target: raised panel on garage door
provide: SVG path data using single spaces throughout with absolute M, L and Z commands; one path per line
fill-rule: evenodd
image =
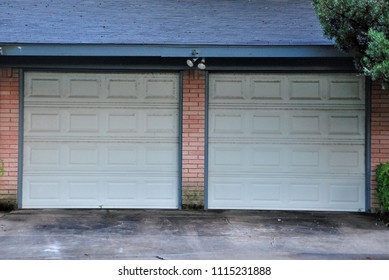
M 26 72 L 24 90 L 24 150 L 22 207 L 30 208 L 178 208 L 178 146 L 179 76 L 174 73 L 134 73 L 128 74 L 88 73 Z
M 215 74 L 210 75 L 209 87 L 208 166 L 208 209 L 263 209 L 363 211 L 365 207 L 365 126 L 364 78 L 351 74 L 279 74 L 275 75 L 259 74 Z

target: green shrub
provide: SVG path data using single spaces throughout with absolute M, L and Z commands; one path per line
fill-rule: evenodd
M 389 211 L 389 162 L 386 163 L 378 164 L 376 173 L 377 191 L 377 196 L 382 207 L 383 207 L 384 211 Z
M 325 36 L 333 40 L 336 47 L 348 53 L 354 58 L 355 66 L 366 75 L 370 76 L 373 80 L 377 79 L 381 81 L 384 87 L 389 81 L 389 63 L 388 59 L 389 53 L 389 0 L 313 0 L 313 5 L 323 29 Z

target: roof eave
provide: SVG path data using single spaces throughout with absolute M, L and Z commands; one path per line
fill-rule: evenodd
M 333 45 L 240 45 L 139 45 L 99 44 L 28 44 L 15 43 L 13 44 L 0 44 L 0 55 L 5 56 L 81 56 L 86 57 L 90 56 L 99 57 L 119 57 L 192 57 L 235 58 L 262 58 L 266 57 L 281 58 L 286 57 L 290 58 L 309 57 L 348 57 L 348 55 L 335 49 Z

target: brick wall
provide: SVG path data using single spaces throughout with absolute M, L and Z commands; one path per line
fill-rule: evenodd
M 205 99 L 206 77 L 204 71 L 192 70 L 184 72 L 183 79 L 183 112 L 182 143 L 182 181 L 183 179 L 182 201 L 183 207 L 192 206 L 202 207 L 204 204 L 204 172 L 205 118 Z
M 371 205 L 373 211 L 379 209 L 379 203 L 376 196 L 376 186 L 375 177 L 376 167 L 379 163 L 383 163 L 389 161 L 389 89 L 383 90 L 381 88 L 381 83 L 373 83 L 372 91 L 371 118 L 371 197 L 372 201 Z
M 18 153 L 18 128 L 19 106 L 19 75 L 17 69 L 4 68 L 0 68 L 0 158 L 3 162 L 5 173 L 0 179 L 0 208 L 15 205 L 17 201 Z

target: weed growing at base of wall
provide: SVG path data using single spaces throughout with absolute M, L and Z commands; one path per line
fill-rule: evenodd
M 386 163 L 378 164 L 376 173 L 377 189 L 377 196 L 380 203 L 383 208 L 384 211 L 389 211 L 389 162 Z
M 12 200 L 0 201 L 0 211 L 11 211 L 16 208 L 16 201 L 14 201 L 11 199 Z M 4 169 L 4 164 L 2 160 L 0 160 L 0 177 L 4 175 L 5 170 Z
M 183 193 L 182 209 L 189 209 L 193 210 L 198 209 L 204 209 L 204 193 L 203 191 L 189 190 L 184 190 Z
M 2 160 L 0 160 L 0 177 L 4 175 L 4 165 Z

